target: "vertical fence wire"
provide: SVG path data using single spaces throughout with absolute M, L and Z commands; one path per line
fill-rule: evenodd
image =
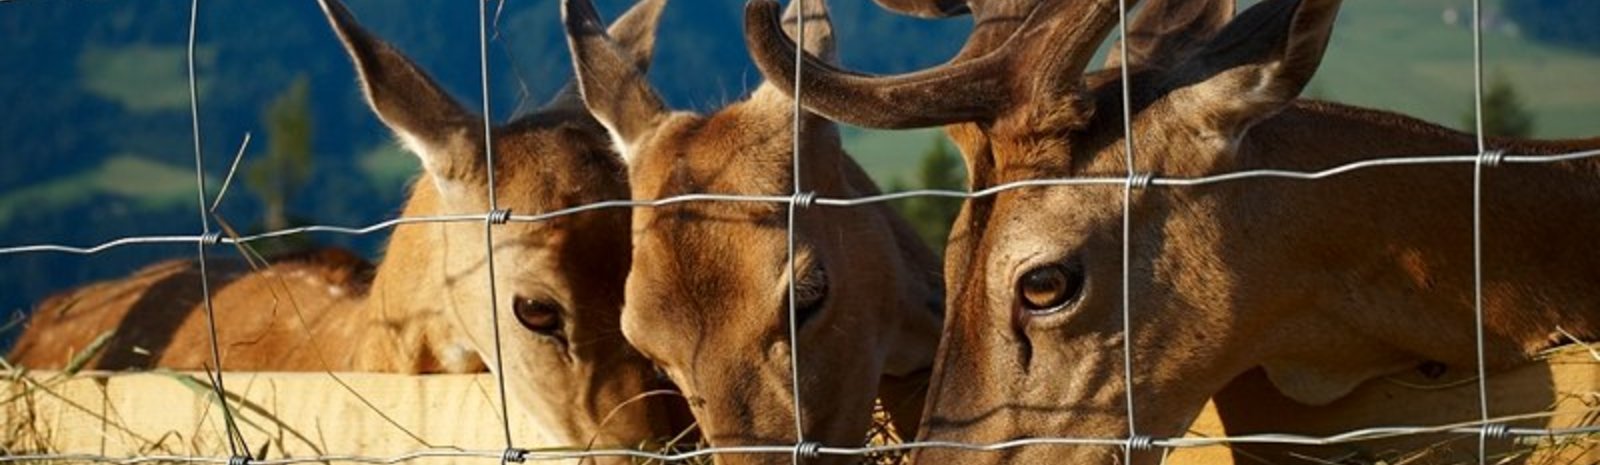
M 1473 0 L 1472 15 L 1474 94 L 1474 115 L 1476 144 L 1479 161 L 1473 165 L 1472 203 L 1473 279 L 1476 368 L 1477 372 L 1477 391 L 1482 428 L 1477 437 L 1478 465 L 1487 465 L 1487 442 L 1491 429 L 1488 402 L 1487 371 L 1485 360 L 1485 329 L 1483 285 L 1484 268 L 1483 263 L 1482 193 L 1483 169 L 1494 160 L 1490 157 L 1485 130 L 1483 102 L 1482 0 Z
M 1122 343 L 1124 396 L 1128 429 L 1127 441 L 1123 447 L 1124 463 L 1132 463 L 1135 446 L 1139 437 L 1136 418 L 1132 354 L 1133 334 L 1131 310 L 1131 238 L 1132 193 L 1138 174 L 1135 162 L 1135 149 L 1131 124 L 1131 98 L 1128 47 L 1127 0 L 1118 0 L 1119 41 L 1122 118 L 1124 153 L 1127 179 L 1123 186 L 1122 244 L 1121 255 L 1121 306 L 1123 333 Z
M 798 267 L 796 249 L 797 236 L 796 229 L 798 202 L 790 201 L 787 210 L 788 220 L 786 225 L 788 265 L 789 269 L 787 313 L 792 397 L 794 408 L 794 423 L 796 434 L 795 448 L 790 461 L 795 465 L 799 465 L 802 459 L 802 448 L 806 444 L 801 387 L 797 310 L 797 293 Z M 803 116 L 802 97 L 803 64 L 806 26 L 806 0 L 789 0 L 798 3 L 792 6 L 796 8 L 796 28 L 795 77 L 792 117 L 791 178 L 793 199 L 800 199 L 802 195 L 801 156 L 802 144 L 802 120 Z
M 502 427 L 507 451 L 503 461 L 513 459 L 511 451 L 514 447 L 510 421 L 503 353 L 494 252 L 494 227 L 508 216 L 500 213 L 496 191 L 495 166 L 492 118 L 490 97 L 487 34 L 487 5 L 489 0 L 479 0 L 477 13 L 483 126 L 484 134 L 483 147 L 486 166 L 488 213 L 484 222 L 485 262 L 488 279 L 490 321 L 494 347 L 494 374 L 497 384 Z
M 1155 441 L 1139 436 L 1136 427 L 1132 348 L 1131 281 L 1131 205 L 1133 189 L 1154 185 L 1189 186 L 1257 177 L 1281 177 L 1295 179 L 1320 179 L 1371 166 L 1432 163 L 1465 162 L 1458 157 L 1373 160 L 1380 163 L 1357 162 L 1318 172 L 1300 173 L 1265 170 L 1216 175 L 1188 180 L 1157 180 L 1137 172 L 1131 118 L 1131 99 L 1128 66 L 1127 0 L 1118 0 L 1122 92 L 1124 143 L 1127 178 L 1123 180 L 1122 273 L 1123 364 L 1128 435 L 1121 443 L 1125 460 L 1130 461 L 1136 449 L 1153 444 L 1176 448 L 1195 445 L 1176 440 Z M 1487 464 L 1487 439 L 1493 436 L 1553 436 L 1559 434 L 1596 434 L 1596 427 L 1565 430 L 1510 429 L 1490 423 L 1485 346 L 1483 276 L 1483 168 L 1497 166 L 1503 155 L 1489 150 L 1485 128 L 1484 108 L 1481 0 L 1474 0 L 1472 14 L 1475 136 L 1478 153 L 1473 159 L 1473 281 L 1478 397 L 1481 418 L 1474 430 L 1450 429 L 1457 433 L 1477 432 L 1479 465 Z M 212 388 L 222 408 L 232 462 L 241 458 L 248 461 L 249 448 L 243 441 L 223 384 L 222 358 L 207 270 L 207 246 L 227 242 L 211 232 L 206 209 L 206 193 L 195 59 L 199 0 L 191 0 L 187 50 L 187 65 L 197 193 L 200 209 L 201 235 L 178 240 L 196 242 L 202 291 L 211 341 L 211 354 L 216 373 Z M 814 455 L 819 449 L 805 441 L 798 352 L 796 231 L 797 209 L 817 201 L 802 189 L 801 164 L 803 106 L 801 100 L 806 16 L 804 0 L 798 0 L 797 41 L 793 116 L 792 197 L 759 200 L 788 203 L 788 303 L 791 373 L 797 440 L 792 449 L 795 464 L 806 454 Z M 495 373 L 499 389 L 501 417 L 508 451 L 501 462 L 511 458 L 512 441 L 495 279 L 493 228 L 510 218 L 509 211 L 499 210 L 495 188 L 495 169 L 487 55 L 487 0 L 480 0 L 478 9 L 481 83 L 489 213 L 483 215 L 492 327 L 495 349 Z M 1114 178 L 1072 183 L 1062 181 L 1007 184 L 980 192 L 964 192 L 950 196 L 969 199 L 1032 185 L 1112 184 Z M 1508 157 L 1506 161 L 1540 163 L 1597 156 L 1600 150 L 1553 156 Z M 823 205 L 853 206 L 894 199 L 894 195 L 881 195 L 868 199 L 820 199 Z M 616 450 L 592 452 L 592 456 L 615 455 L 677 460 L 699 455 L 661 456 Z M 1441 432 L 1445 429 L 1413 428 L 1370 428 L 1384 435 L 1403 430 L 1410 433 Z M 885 448 L 821 448 L 825 453 L 853 455 Z M 1338 443 L 1360 436 L 1361 431 L 1325 438 L 1324 443 Z M 1256 442 L 1296 443 L 1296 437 L 1270 434 L 1268 439 Z M 1015 442 L 986 445 L 981 450 L 1000 450 L 1032 443 Z M 286 463 L 322 461 L 325 457 L 282 460 Z M 949 446 L 932 443 L 912 443 L 902 448 Z M 1235 437 L 1213 442 L 1247 442 L 1248 437 Z M 1080 442 L 1110 445 L 1117 442 L 1085 440 Z M 655 206 L 625 202 L 617 206 Z M 711 448 L 696 454 L 710 454 L 720 449 Z M 0 457 L 1 464 L 17 457 Z M 728 199 L 697 199 L 711 202 Z M 541 215 L 542 220 L 559 215 Z M 1058 444 L 1071 438 L 1056 438 Z M 575 452 L 561 457 L 583 455 Z
M 195 61 L 199 0 L 191 0 L 186 49 L 186 63 L 197 194 L 197 206 L 201 229 L 201 234 L 196 243 L 200 281 L 210 343 L 212 362 L 216 374 L 213 384 L 213 390 L 222 411 L 230 455 L 237 457 L 250 452 L 243 443 L 226 394 L 224 374 L 214 307 L 211 294 L 207 265 L 207 248 L 212 237 L 206 205 L 206 183 L 204 175 L 202 137 L 199 110 L 199 97 Z

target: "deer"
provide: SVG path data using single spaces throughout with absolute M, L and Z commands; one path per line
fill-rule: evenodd
M 517 421 L 532 422 L 542 434 L 538 443 L 565 446 L 638 446 L 676 432 L 674 399 L 640 396 L 663 385 L 649 361 L 627 345 L 621 334 L 622 288 L 631 257 L 628 210 L 606 208 L 541 221 L 493 224 L 496 295 L 490 293 L 484 222 L 415 222 L 396 226 L 376 267 L 344 253 L 281 261 L 260 271 L 220 265 L 214 301 L 227 370 L 344 370 L 400 372 L 479 371 L 495 352 L 490 299 L 497 304 L 509 401 Z M 527 213 L 549 212 L 628 196 L 626 170 L 604 132 L 570 85 L 542 108 L 493 128 L 495 180 L 488 179 L 484 117 L 466 110 L 406 55 L 363 28 L 339 0 L 322 0 L 318 3 L 354 64 L 365 101 L 408 151 L 421 159 L 422 172 L 412 184 L 402 214 L 406 217 L 482 214 L 490 209 L 488 186 L 496 188 L 500 208 Z M 81 327 L 116 328 L 107 354 L 128 353 L 137 342 L 151 356 L 125 364 L 103 357 L 90 368 L 162 367 L 192 369 L 208 367 L 210 342 L 198 304 L 197 271 L 191 260 L 156 265 L 126 280 L 97 284 L 44 302 L 11 358 L 31 367 L 59 367 L 70 342 L 57 335 L 94 333 Z M 610 27 L 621 49 L 640 66 L 648 64 L 663 1 L 642 0 Z
M 840 445 L 860 445 L 871 422 L 875 397 L 880 396 L 902 434 L 914 434 L 940 325 L 943 302 L 939 261 L 905 221 L 882 203 L 852 208 L 795 205 L 793 275 L 788 248 L 787 205 L 768 203 L 687 202 L 636 210 L 632 219 L 633 259 L 626 286 L 621 328 L 630 343 L 665 372 L 686 397 L 703 436 L 713 447 L 805 442 Z M 799 115 L 799 135 L 792 134 L 793 102 L 770 84 L 761 84 L 749 97 L 706 115 L 668 109 L 646 78 L 646 70 L 627 58 L 619 44 L 600 27 L 600 17 L 589 0 L 565 0 L 563 16 L 583 102 L 608 131 L 627 164 L 632 198 L 641 203 L 690 194 L 785 196 L 796 186 L 823 196 L 869 196 L 879 191 L 867 174 L 843 149 L 838 130 L 831 122 L 811 114 Z M 799 0 L 790 5 L 785 28 L 797 28 L 800 8 L 805 8 L 805 49 L 832 57 L 834 39 L 823 0 Z M 717 455 L 718 464 L 789 462 L 790 456 Z M 800 173 L 790 173 L 791 155 L 802 158 Z M 793 322 L 790 318 L 790 279 L 794 285 Z M 794 326 L 797 340 L 790 344 L 789 327 Z M 790 145 L 800 137 L 799 155 Z
M 1494 164 L 1496 151 L 1530 156 L 1600 149 L 1600 138 L 1549 141 L 1490 137 L 1479 165 L 1410 166 L 1365 170 L 1309 182 L 1264 178 L 1191 187 L 1091 185 L 1012 189 L 967 201 L 955 225 L 946 259 L 947 316 L 919 439 L 984 444 L 1023 437 L 1166 438 L 1179 436 L 1205 403 L 1241 374 L 1259 373 L 1275 392 L 1306 406 L 1338 400 L 1366 381 L 1428 364 L 1462 375 L 1477 370 L 1472 203 L 1475 170 L 1482 170 L 1484 369 L 1491 375 L 1519 366 L 1550 346 L 1599 337 L 1600 253 L 1585 244 L 1600 231 L 1600 161 L 1589 159 L 1543 164 Z M 1151 2 L 1128 27 L 1128 60 L 1094 72 L 1086 70 L 1099 44 L 1119 21 L 1117 0 L 1044 1 L 1026 7 L 1025 19 L 1001 41 L 985 41 L 981 51 L 923 71 L 880 77 L 844 70 L 813 56 L 803 62 L 802 102 L 808 110 L 840 122 L 879 128 L 951 126 L 963 150 L 974 191 L 1021 180 L 1138 175 L 1187 178 L 1262 168 L 1314 171 L 1372 158 L 1479 153 L 1475 136 L 1397 113 L 1298 98 L 1320 64 L 1339 11 L 1340 0 L 1265 0 L 1235 15 L 1231 1 Z M 794 84 L 796 46 L 781 30 L 775 2 L 755 0 L 746 8 L 746 44 L 764 76 L 784 92 Z M 912 461 L 930 463 L 1112 463 L 1122 461 L 1123 446 L 1053 446 L 979 453 L 919 448 Z M 1156 463 L 1160 451 L 1134 450 L 1134 463 Z M 1123 220 L 1128 221 L 1129 260 L 1123 264 Z M 1459 412 L 1459 420 L 1478 420 L 1477 405 Z M 1123 88 L 1131 100 L 1124 130 Z M 1123 344 L 1131 348 L 1131 367 L 1123 364 Z M 1123 266 L 1128 266 L 1128 293 L 1123 295 Z M 1124 297 L 1131 325 L 1124 330 Z

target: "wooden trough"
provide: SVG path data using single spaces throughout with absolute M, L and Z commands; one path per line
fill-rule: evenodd
M 242 402 L 237 419 L 246 442 L 258 457 L 299 457 L 338 454 L 389 456 L 429 449 L 497 450 L 504 447 L 493 377 L 486 375 L 446 375 L 416 376 L 346 373 L 228 373 L 225 381 L 231 395 Z M 70 377 L 44 371 L 6 377 L 2 446 L 12 452 L 72 452 L 124 457 L 161 454 L 228 456 L 221 418 L 203 373 L 81 373 Z M 1257 375 L 1242 378 L 1228 396 L 1220 397 L 1193 426 L 1191 437 L 1222 435 L 1225 419 L 1232 434 L 1267 432 L 1325 435 L 1365 426 L 1438 425 L 1476 419 L 1476 383 L 1470 379 L 1450 381 L 1413 379 L 1409 376 L 1373 381 L 1339 403 L 1322 407 L 1306 407 L 1279 397 Z M 1491 377 L 1491 407 L 1496 416 L 1543 413 L 1541 417 L 1511 423 L 1517 426 L 1556 428 L 1596 424 L 1600 399 L 1600 359 L 1581 347 L 1556 353 L 1543 362 Z M 1238 463 L 1475 463 L 1476 435 L 1429 435 L 1306 449 L 1247 446 L 1244 451 L 1259 458 Z M 1493 455 L 1531 458 L 1525 463 L 1600 464 L 1599 438 L 1591 436 L 1571 439 L 1491 440 Z M 1173 451 L 1167 463 L 1230 464 L 1234 460 L 1228 448 L 1217 446 Z M 513 420 L 513 433 L 522 447 L 557 446 L 543 442 L 538 433 Z M 426 459 L 422 463 L 445 463 L 448 459 Z M 473 463 L 492 463 L 492 459 L 472 459 Z

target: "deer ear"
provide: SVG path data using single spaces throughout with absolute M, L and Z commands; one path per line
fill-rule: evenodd
M 635 160 L 635 147 L 656 128 L 667 113 L 665 105 L 647 80 L 644 67 L 638 65 L 640 59 L 606 33 L 591 0 L 562 0 L 563 22 L 572 54 L 580 92 L 586 107 L 608 130 L 618 151 L 631 166 Z M 652 28 L 634 28 L 625 32 L 645 34 L 653 32 Z M 636 39 L 633 48 L 636 52 L 644 39 Z M 618 24 L 635 22 L 631 18 L 623 18 Z M 659 12 L 640 16 L 660 16 Z M 656 3 L 661 0 L 643 0 Z M 648 55 L 642 61 L 648 62 Z
M 607 32 L 614 42 L 625 52 L 626 56 L 631 57 L 635 66 L 641 70 L 648 70 L 652 61 L 657 29 L 666 0 L 641 0 L 611 24 Z
M 481 153 L 482 141 L 482 119 L 464 109 L 433 80 L 397 50 L 363 29 L 346 7 L 337 0 L 319 0 L 320 5 L 355 64 L 363 92 L 370 106 L 382 121 L 395 132 L 405 147 L 421 159 L 423 167 L 437 180 L 477 179 L 483 176 Z
M 1152 66 L 1166 68 L 1175 64 L 1223 28 L 1234 15 L 1234 0 L 1153 0 L 1147 2 L 1127 30 L 1127 43 L 1117 42 L 1108 54 L 1106 68 L 1121 67 L 1121 47 L 1127 47 L 1127 54 L 1131 63 L 1136 66 Z
M 1319 67 L 1331 35 L 1341 0 L 1266 0 L 1248 9 L 1228 24 L 1200 54 L 1175 75 L 1197 81 L 1191 88 L 1180 91 L 1200 97 L 1201 113 L 1212 119 L 1217 128 L 1234 136 L 1240 135 L 1252 125 L 1275 114 L 1300 95 Z
M 633 57 L 635 66 L 642 70 L 648 70 L 652 60 L 655 42 L 655 36 L 661 14 L 667 0 L 641 0 L 632 7 L 622 16 L 613 22 L 607 32 L 627 55 Z M 560 90 L 547 106 L 552 107 L 574 106 L 582 109 L 584 105 L 576 82 L 570 82 Z

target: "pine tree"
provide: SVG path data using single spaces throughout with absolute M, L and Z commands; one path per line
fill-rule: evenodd
M 1496 72 L 1486 85 L 1483 97 L 1483 129 L 1488 136 L 1509 137 L 1528 137 L 1532 135 L 1534 128 L 1533 116 L 1526 109 L 1515 89 L 1503 72 Z M 1468 108 L 1463 117 L 1463 126 L 1469 132 L 1474 131 L 1476 126 L 1475 109 Z
M 294 223 L 287 210 L 295 193 L 301 190 L 308 182 L 312 171 L 312 152 L 313 123 L 309 99 L 309 80 L 303 73 L 295 79 L 286 90 L 275 98 L 261 114 L 267 135 L 267 151 L 264 157 L 250 162 L 245 169 L 244 180 L 246 186 L 263 205 L 263 215 L 259 226 L 259 230 L 272 231 L 291 227 Z M 259 248 L 268 254 L 307 245 L 302 240 L 276 244 L 262 244 Z
M 936 251 L 942 252 L 952 224 L 961 206 L 960 200 L 940 197 L 915 197 L 895 202 L 895 207 L 911 224 L 921 238 Z M 919 164 L 914 183 L 908 183 L 898 178 L 890 183 L 890 191 L 915 189 L 931 189 L 960 190 L 965 188 L 965 177 L 961 159 L 952 152 L 942 138 L 938 138 L 923 155 Z

